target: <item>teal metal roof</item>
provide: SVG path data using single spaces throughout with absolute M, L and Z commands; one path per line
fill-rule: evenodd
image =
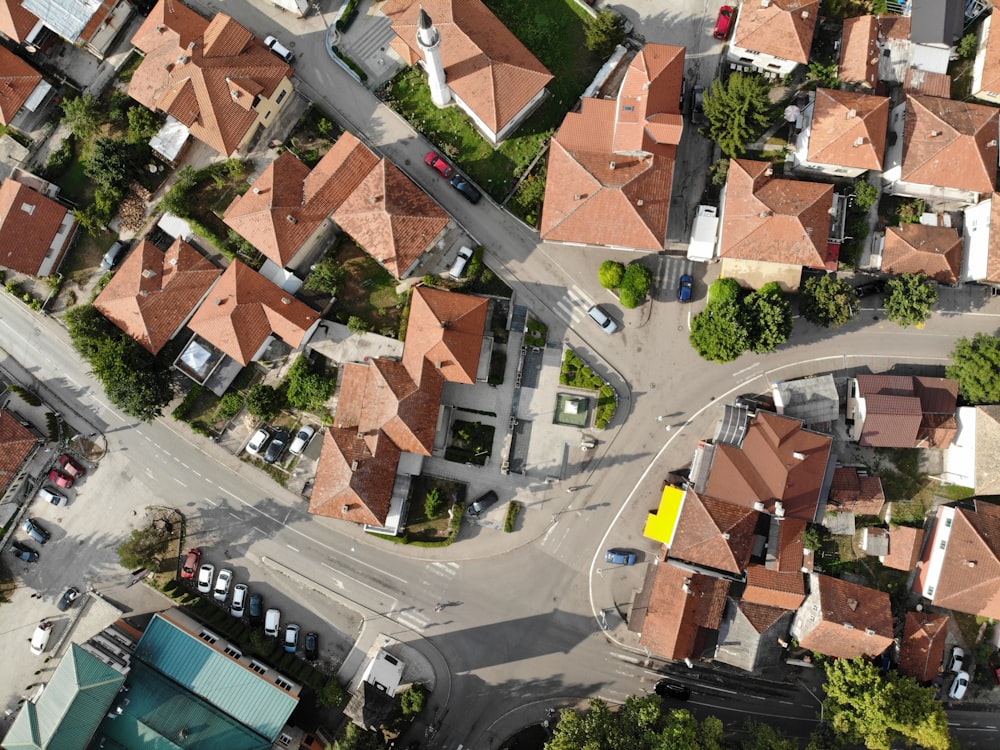
M 276 738 L 297 704 L 298 698 L 251 671 L 246 665 L 233 660 L 157 613 L 146 629 L 135 650 L 135 656 L 187 689 L 195 693 L 230 716 L 272 741 Z
M 107 750 L 119 748 L 151 750 L 266 750 L 271 747 L 271 741 L 250 729 L 189 691 L 185 690 L 142 662 L 134 660 L 126 682 L 128 702 L 120 701 L 116 704 L 122 708 L 122 713 L 105 719 L 99 727 L 92 747 L 100 746 Z
M 125 675 L 111 668 L 75 644 L 71 644 L 71 648 L 62 659 L 37 702 L 23 705 L 2 743 L 7 750 L 33 749 L 72 750 L 85 747 L 111 705 L 125 679 Z

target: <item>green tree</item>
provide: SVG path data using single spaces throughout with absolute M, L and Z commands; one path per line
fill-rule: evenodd
M 913 199 L 905 200 L 900 203 L 897 209 L 897 216 L 901 223 L 919 223 L 921 217 L 926 211 L 926 204 L 922 199 L 914 198 Z
M 967 60 L 975 57 L 978 50 L 978 40 L 975 33 L 967 33 L 960 41 L 957 47 L 957 52 L 959 57 Z
M 723 186 L 727 182 L 730 163 L 729 158 L 721 158 L 713 163 L 709 168 L 709 175 L 711 184 L 717 187 Z
M 420 713 L 424 708 L 426 704 L 427 694 L 426 688 L 420 683 L 413 683 L 400 697 L 400 705 L 404 717 L 414 716 Z
M 268 421 L 276 417 L 284 406 L 285 399 L 282 393 L 274 387 L 263 384 L 256 384 L 248 391 L 246 399 L 246 407 L 250 414 L 261 420 Z
M 160 117 L 144 106 L 136 105 L 129 108 L 127 112 L 128 130 L 126 138 L 129 143 L 140 143 L 147 142 L 162 128 L 162 121 Z
M 300 356 L 289 370 L 286 376 L 288 385 L 286 395 L 288 403 L 295 408 L 304 409 L 319 412 L 325 410 L 325 402 L 332 396 L 335 389 L 336 379 L 317 371 L 306 356 Z
M 332 745 L 332 750 L 382 750 L 384 743 L 384 739 L 380 733 L 372 732 L 362 729 L 355 724 L 348 722 L 342 734 Z
M 888 291 L 884 304 L 888 319 L 904 327 L 912 325 L 921 328 L 930 316 L 938 297 L 935 284 L 922 274 L 904 274 L 898 278 L 889 280 Z
M 715 301 L 711 300 L 712 293 L 710 289 L 710 300 L 703 311 L 694 316 L 691 323 L 690 342 L 701 357 L 718 362 L 732 362 L 750 347 L 750 337 L 743 319 L 740 301 L 726 298 Z
M 428 519 L 433 519 L 442 516 L 445 510 L 446 502 L 439 488 L 433 488 L 425 494 L 425 514 Z
M 327 679 L 322 688 L 317 691 L 316 698 L 316 703 L 318 707 L 339 706 L 345 705 L 347 701 L 347 694 L 335 676 Z
M 603 59 L 609 57 L 617 45 L 621 44 L 625 38 L 625 18 L 610 8 L 604 8 L 585 23 L 585 43 L 587 48 Z
M 101 188 L 122 190 L 137 173 L 135 158 L 137 153 L 133 146 L 122 139 L 99 138 L 94 144 L 86 161 L 84 172 Z
M 949 750 L 954 746 L 948 731 L 947 716 L 941 703 L 935 699 L 935 689 L 921 687 L 911 678 L 893 670 L 883 675 L 876 665 L 861 658 L 836 660 L 826 666 L 826 714 L 839 737 L 851 743 L 862 743 L 871 750 L 889 750 L 899 742 L 933 750 Z
M 743 312 L 751 349 L 757 353 L 767 353 L 787 342 L 791 332 L 793 323 L 790 302 L 786 299 L 777 282 L 769 282 L 760 289 L 747 295 L 743 302 Z
M 87 140 L 98 132 L 103 118 L 103 114 L 100 102 L 91 94 L 65 99 L 60 103 L 63 110 L 63 121 L 68 125 L 75 136 L 82 141 Z
M 945 369 L 947 377 L 957 381 L 962 398 L 971 405 L 1000 403 L 1000 339 L 985 333 L 976 333 L 972 339 L 959 338 L 951 354 L 952 364 Z
M 840 85 L 840 80 L 838 76 L 838 67 L 837 63 L 832 61 L 826 62 L 818 60 L 813 60 L 809 65 L 809 79 L 816 85 L 826 88 L 836 88 Z
M 798 750 L 799 745 L 796 739 L 784 737 L 780 730 L 751 718 L 746 720 L 744 727 L 747 737 L 741 744 L 741 750 Z
M 866 212 L 877 202 L 879 195 L 879 188 L 865 180 L 860 180 L 855 185 L 855 204 L 858 210 L 862 212 Z
M 121 565 L 125 568 L 131 570 L 141 568 L 156 570 L 159 565 L 159 558 L 166 552 L 170 537 L 166 531 L 152 526 L 133 530 L 128 540 L 117 546 L 117 551 Z
M 197 183 L 199 178 L 197 171 L 189 165 L 185 165 L 176 174 L 176 181 L 159 203 L 162 210 L 183 218 L 189 217 L 191 212 L 191 192 Z
M 653 278 L 652 272 L 643 264 L 639 262 L 633 262 L 626 267 L 619 291 L 619 300 L 624 307 L 631 308 L 636 307 L 643 302 L 651 289 Z
M 348 329 L 353 332 L 359 334 L 368 332 L 370 328 L 369 324 L 364 320 L 357 316 L 353 315 L 349 317 L 347 324 Z
M 837 328 L 852 320 L 860 308 L 860 302 L 852 286 L 846 281 L 830 273 L 820 276 L 813 276 L 807 279 L 802 295 L 802 313 L 807 320 L 817 325 L 829 328 Z
M 769 98 L 770 84 L 761 75 L 736 72 L 730 75 L 726 81 L 715 80 L 704 98 L 704 112 L 708 122 L 708 136 L 717 143 L 727 157 L 741 157 L 746 151 L 746 144 L 756 139 L 771 121 L 772 107 Z
M 621 285 L 625 274 L 625 267 L 622 263 L 612 260 L 607 260 L 601 263 L 599 270 L 599 280 L 602 286 L 607 289 L 614 290 L 618 289 Z
M 308 289 L 323 292 L 332 295 L 336 295 L 340 289 L 340 285 L 347 272 L 346 267 L 340 263 L 333 252 L 328 252 L 312 269 L 304 285 Z
M 810 524 L 803 534 L 803 544 L 806 549 L 816 551 L 821 549 L 823 536 L 821 530 L 822 527 L 814 524 Z

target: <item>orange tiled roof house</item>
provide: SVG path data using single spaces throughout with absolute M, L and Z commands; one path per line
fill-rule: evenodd
M 48 276 L 57 270 L 76 232 L 77 222 L 69 209 L 53 199 L 58 193 L 58 188 L 32 175 L 15 171 L 14 176 L 3 181 L 0 187 L 0 267 L 35 276 Z
M 844 19 L 838 71 L 838 76 L 842 81 L 859 86 L 866 90 L 875 90 L 880 83 L 902 84 L 909 65 L 911 44 L 910 39 L 911 18 L 892 14 L 881 15 L 866 15 Z
M 759 0 L 740 4 L 735 26 L 727 52 L 727 58 L 732 66 L 750 66 L 772 77 L 782 77 L 791 73 L 800 65 L 807 65 L 820 9 L 819 0 Z
M 860 374 L 848 382 L 847 415 L 849 438 L 866 447 L 932 448 L 945 449 L 949 447 L 958 429 L 956 418 L 958 384 L 951 379 L 930 377 Z
M 979 29 L 977 54 L 975 59 L 970 92 L 973 97 L 994 104 L 1000 104 L 1000 32 L 994 33 L 992 26 L 992 14 L 988 14 Z M 1000 4 L 997 0 L 991 0 L 994 11 Z
M 886 97 L 829 89 L 820 88 L 808 94 L 808 102 L 803 110 L 801 128 L 795 140 L 795 147 L 788 159 L 793 168 L 806 174 L 818 172 L 831 177 L 855 178 L 870 170 L 881 170 L 886 145 L 890 100 Z
M 83 48 L 102 61 L 132 17 L 133 5 L 127 0 L 60 0 L 56 3 L 49 0 L 0 0 L 0 31 L 16 43 L 45 45 L 50 33 L 54 33 L 72 44 Z
M 889 597 L 887 593 L 824 575 L 812 573 L 809 577 L 809 596 L 797 612 L 790 631 L 799 641 L 801 647 L 838 658 L 873 657 L 880 654 L 893 643 L 894 630 Z
M 47 100 L 53 88 L 35 68 L 4 47 L 0 47 L 0 124 L 7 126 L 12 125 L 16 126 L 23 118 L 15 122 L 19 114 L 37 111 Z
M 132 43 L 145 56 L 129 83 L 128 94 L 149 109 L 166 114 L 183 124 L 194 137 L 226 156 L 231 156 L 244 149 L 261 129 L 271 124 L 292 92 L 291 76 L 294 69 L 268 50 L 250 31 L 224 13 L 216 13 L 210 21 L 177 0 L 160 0 L 133 36 Z

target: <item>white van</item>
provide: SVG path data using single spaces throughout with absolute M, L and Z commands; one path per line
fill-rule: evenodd
M 454 279 L 460 279 L 464 276 L 466 268 L 473 255 L 473 250 L 468 247 L 462 247 L 459 252 L 457 257 L 448 274 Z
M 277 609 L 268 609 L 265 618 L 264 631 L 266 636 L 271 637 L 277 637 L 280 629 L 280 611 Z
M 291 64 L 294 60 L 294 54 L 277 40 L 274 36 L 269 35 L 265 38 L 264 43 L 271 51 L 282 59 L 287 63 Z

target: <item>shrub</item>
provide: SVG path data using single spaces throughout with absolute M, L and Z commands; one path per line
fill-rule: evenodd
M 425 513 L 427 518 L 431 519 L 439 517 L 444 513 L 446 505 L 446 501 L 442 496 L 440 489 L 435 487 L 428 491 L 425 497 Z
M 652 287 L 653 275 L 649 268 L 638 262 L 634 262 L 627 267 L 621 283 L 623 289 L 631 289 L 640 301 L 646 297 Z
M 75 137 L 71 132 L 55 151 L 51 152 L 46 163 L 45 172 L 45 176 L 50 179 L 61 176 L 69 167 L 72 163 L 75 153 Z
M 518 501 L 511 501 L 508 505 L 507 512 L 504 524 L 504 532 L 509 533 L 513 531 L 515 523 L 520 511 L 521 505 Z
M 855 204 L 858 210 L 862 212 L 866 212 L 874 205 L 877 200 L 879 195 L 879 191 L 877 187 L 866 180 L 861 180 L 855 186 Z
M 644 297 L 639 295 L 634 289 L 627 287 L 623 287 L 619 289 L 619 302 L 624 308 L 633 309 L 639 306 L 643 302 Z
M 237 415 L 243 407 L 245 403 L 245 399 L 242 393 L 238 392 L 229 392 L 223 396 L 216 410 L 216 419 L 227 422 Z
M 321 689 L 317 690 L 316 699 L 316 703 L 318 707 L 335 706 L 340 706 L 345 704 L 347 695 L 344 689 L 340 684 L 336 677 L 330 677 L 326 682 Z
M 403 692 L 400 698 L 400 705 L 404 717 L 414 716 L 420 713 L 424 708 L 426 704 L 427 692 L 426 688 L 420 683 L 413 683 L 408 690 Z
M 204 386 L 196 383 L 187 394 L 179 405 L 173 410 L 172 415 L 175 420 L 181 421 L 185 421 L 187 415 L 204 390 Z
M 354 333 L 367 333 L 370 329 L 369 324 L 360 317 L 353 315 L 349 317 L 347 324 L 348 329 Z
M 296 408 L 314 411 L 321 411 L 325 409 L 325 403 L 333 394 L 337 378 L 327 376 L 323 373 L 316 370 L 308 358 L 304 356 L 300 356 L 288 371 L 287 376 L 288 387 L 286 396 L 289 404 Z
M 283 408 L 285 399 L 282 393 L 273 387 L 262 384 L 257 384 L 251 388 L 246 397 L 246 406 L 251 415 L 266 421 L 273 419 Z
M 599 280 L 602 286 L 607 289 L 614 290 L 618 289 L 622 284 L 625 273 L 625 267 L 622 263 L 612 260 L 606 260 L 601 265 L 599 269 Z
M 28 405 L 34 407 L 39 407 L 42 403 L 41 399 L 34 393 L 18 385 L 9 385 L 8 390 L 17 395 Z

